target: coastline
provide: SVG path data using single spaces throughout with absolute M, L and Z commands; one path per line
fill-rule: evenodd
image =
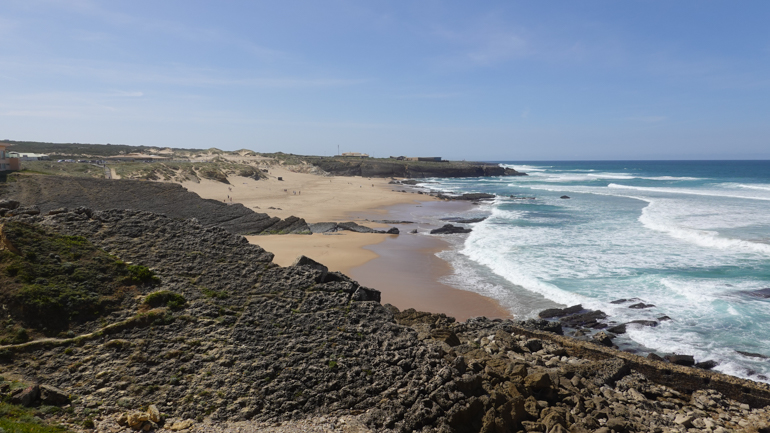
M 450 247 L 449 243 L 439 237 L 408 233 L 416 228 L 421 233 L 437 226 L 424 222 L 425 217 L 441 214 L 448 216 L 471 209 L 470 203 L 441 201 L 429 196 L 398 192 L 405 187 L 389 185 L 387 179 L 369 179 L 357 177 L 321 176 L 315 174 L 291 172 L 279 167 L 271 167 L 269 179 L 259 181 L 239 177 L 233 178 L 231 185 L 203 179 L 200 183 L 186 182 L 182 186 L 204 198 L 233 200 L 257 211 L 284 218 L 293 215 L 311 222 L 352 220 L 373 228 L 398 227 L 402 234 L 396 235 L 355 233 L 346 231 L 331 234 L 246 236 L 247 240 L 274 254 L 274 263 L 288 267 L 299 255 L 305 255 L 325 265 L 332 271 L 343 272 L 363 285 L 382 291 L 382 303 L 389 303 L 400 309 L 412 308 L 433 313 L 443 313 L 462 321 L 472 317 L 513 318 L 512 314 L 495 300 L 476 293 L 456 288 L 440 282 L 441 278 L 453 274 L 452 266 L 435 254 Z M 377 220 L 408 220 L 414 224 L 383 224 Z M 305 194 L 293 194 L 300 190 Z M 278 175 L 285 180 L 277 181 Z

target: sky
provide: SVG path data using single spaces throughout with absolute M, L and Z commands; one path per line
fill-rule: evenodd
M 526 1 L 350 0 L 266 1 L 128 0 L 3 0 L 0 4 L 0 139 L 205 148 L 326 155 L 349 151 L 383 157 L 399 155 L 488 160 L 711 159 L 770 159 L 770 2 L 762 0 L 740 2 L 701 0 Z

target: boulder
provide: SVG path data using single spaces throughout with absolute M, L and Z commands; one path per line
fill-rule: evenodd
M 671 363 L 679 365 L 686 366 L 690 367 L 696 365 L 693 356 L 689 355 L 678 355 L 668 355 L 664 358 Z
M 559 198 L 561 199 L 570 199 L 570 197 L 566 195 L 564 195 Z
M 179 421 L 172 424 L 171 426 L 167 427 L 168 430 L 175 431 L 179 431 L 188 429 L 194 425 L 193 421 L 188 419 L 188 420 Z
M 662 357 L 652 352 L 647 355 L 647 359 L 658 361 L 666 361 Z
M 550 318 L 561 317 L 574 314 L 584 310 L 581 304 L 576 305 L 564 308 L 559 308 L 547 309 L 542 311 L 537 315 L 541 318 Z
M 39 385 L 35 384 L 26 388 L 16 390 L 13 394 L 11 398 L 11 402 L 15 404 L 19 404 L 26 407 L 32 406 L 36 402 L 40 395 L 40 389 Z
M 7 211 L 5 215 L 7 217 L 22 215 L 28 215 L 32 216 L 40 214 L 40 207 L 33 205 L 32 206 L 22 207 L 18 207 L 14 209 Z
M 608 347 L 612 347 L 613 345 L 612 339 L 606 332 L 602 331 L 600 331 L 592 336 L 592 340 L 597 343 L 604 346 Z
M 470 229 L 452 225 L 453 224 L 447 224 L 443 226 L 443 227 L 431 230 L 429 234 L 454 234 L 469 233 L 473 230 Z
M 49 385 L 40 385 L 40 399 L 44 404 L 57 406 L 62 405 L 69 403 L 69 397 L 67 393 L 60 389 L 56 387 Z
M 324 281 L 328 272 L 328 268 L 320 263 L 304 255 L 300 255 L 294 261 L 291 266 L 302 266 L 317 270 L 321 272 L 320 282 Z
M 699 362 L 695 364 L 695 367 L 698 368 L 706 370 L 710 370 L 719 365 L 720 364 L 716 361 L 712 360 L 708 360 L 700 362 Z
M 0 209 L 4 209 L 9 210 L 17 209 L 20 205 L 20 202 L 15 200 L 3 199 L 4 200 L 0 200 Z
M 149 420 L 155 423 L 160 423 L 162 419 L 161 420 L 161 415 L 159 410 L 156 405 L 149 405 L 147 412 L 149 417 Z
M 653 304 L 648 304 L 641 302 L 642 303 L 638 303 L 630 305 L 628 308 L 633 309 L 643 309 L 655 307 L 655 305 Z

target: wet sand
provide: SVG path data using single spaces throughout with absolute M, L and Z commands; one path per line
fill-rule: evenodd
M 439 281 L 454 272 L 450 265 L 436 256 L 437 252 L 449 248 L 449 244 L 436 236 L 407 233 L 415 228 L 423 233 L 444 223 L 429 218 L 436 215 L 452 216 L 470 209 L 469 203 L 439 201 L 429 196 L 394 191 L 408 188 L 388 184 L 386 179 L 369 179 L 357 177 L 329 177 L 306 173 L 294 173 L 279 167 L 271 167 L 269 180 L 256 180 L 232 176 L 230 185 L 203 179 L 200 183 L 186 182 L 182 185 L 204 198 L 223 200 L 230 196 L 234 203 L 241 203 L 256 211 L 283 218 L 294 215 L 312 222 L 353 220 L 373 228 L 399 227 L 401 235 L 365 234 L 345 231 L 333 234 L 248 236 L 248 240 L 275 254 L 274 262 L 282 266 L 290 265 L 299 255 L 305 255 L 327 266 L 330 270 L 343 272 L 363 285 L 382 291 L 382 303 L 389 303 L 401 309 L 412 308 L 423 311 L 446 314 L 463 321 L 471 317 L 509 318 L 511 314 L 496 301 L 475 293 L 454 288 Z M 375 220 L 408 220 L 416 223 L 391 225 L 373 222 Z M 285 180 L 277 181 L 278 175 Z

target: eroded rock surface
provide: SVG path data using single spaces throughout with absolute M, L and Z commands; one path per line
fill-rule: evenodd
M 321 264 L 300 259 L 296 266 L 280 267 L 271 262 L 273 255 L 224 230 L 141 211 L 95 211 L 80 209 L 48 216 L 19 215 L 11 219 L 71 236 L 81 236 L 124 261 L 146 264 L 161 279 L 157 286 L 141 286 L 135 303 L 103 319 L 102 330 L 85 335 L 39 340 L 1 347 L 4 374 L 8 371 L 56 389 L 71 398 L 72 411 L 58 416 L 76 420 L 93 417 L 95 425 L 129 429 L 131 424 L 152 429 L 162 421 L 170 428 L 220 432 L 225 422 L 251 421 L 260 425 L 287 420 L 353 417 L 374 431 L 490 432 L 495 431 L 588 432 L 594 431 L 659 432 L 765 430 L 769 419 L 770 387 L 715 373 L 645 359 L 589 342 L 577 341 L 538 329 L 556 329 L 541 321 L 519 322 L 478 318 L 460 324 L 450 317 L 380 305 L 378 293 L 337 272 L 326 272 Z M 149 310 L 144 300 L 161 290 L 183 295 L 185 302 Z M 160 410 L 155 422 L 151 404 Z

